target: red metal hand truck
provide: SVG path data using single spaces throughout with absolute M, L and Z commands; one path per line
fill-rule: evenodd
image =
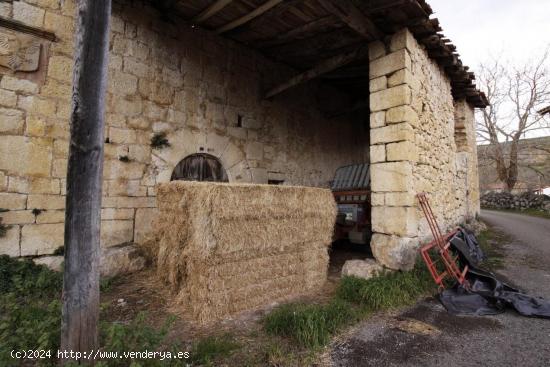
M 420 248 L 420 253 L 430 272 L 436 284 L 438 284 L 440 290 L 445 289 L 445 279 L 453 279 L 464 286 L 468 287 L 468 283 L 465 277 L 469 267 L 466 265 L 463 270 L 460 270 L 458 256 L 453 256 L 449 250 L 450 246 L 450 239 L 456 234 L 457 229 L 443 236 L 440 229 L 425 193 L 418 193 L 417 197 L 421 208 L 424 213 L 433 236 L 435 240 Z M 445 270 L 440 271 L 437 267 L 439 262 L 443 263 Z M 437 254 L 439 258 L 435 259 L 432 256 L 433 253 Z

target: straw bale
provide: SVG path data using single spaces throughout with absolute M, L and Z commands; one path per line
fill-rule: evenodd
M 321 287 L 326 280 L 328 264 L 328 247 L 331 241 L 336 212 L 336 206 L 331 192 L 325 189 L 304 187 L 176 181 L 156 186 L 159 215 L 153 226 L 154 232 L 151 240 L 147 244 L 147 251 L 154 256 L 158 274 L 174 291 L 174 303 L 196 320 L 204 323 L 227 317 L 239 312 L 263 306 L 279 299 L 303 294 Z

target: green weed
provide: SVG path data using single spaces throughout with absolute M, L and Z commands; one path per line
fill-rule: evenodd
M 225 334 L 220 336 L 211 336 L 200 340 L 193 345 L 190 359 L 193 364 L 211 366 L 216 359 L 229 356 L 232 352 L 240 347 L 233 339 L 230 334 Z
M 265 330 L 271 334 L 290 337 L 303 346 L 310 348 L 316 348 L 327 344 L 333 334 L 346 325 L 356 320 L 358 316 L 350 304 L 344 301 L 335 299 L 328 304 L 321 305 L 294 303 L 283 305 L 276 309 L 264 318 Z

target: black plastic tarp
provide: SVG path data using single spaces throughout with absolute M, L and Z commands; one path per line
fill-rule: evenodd
M 485 257 L 473 234 L 462 228 L 450 241 L 452 247 L 458 254 L 462 265 L 468 265 L 468 271 L 466 275 L 469 287 L 465 287 L 457 283 L 452 288 L 444 290 L 440 295 L 440 300 L 446 309 L 453 314 L 485 315 L 503 313 L 507 307 L 513 307 L 520 315 L 537 317 L 550 318 L 550 301 L 541 298 L 528 295 L 502 281 L 494 274 L 481 268 L 479 265 Z

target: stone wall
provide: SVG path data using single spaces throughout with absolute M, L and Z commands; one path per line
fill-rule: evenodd
M 284 180 L 286 184 L 326 186 L 338 166 L 368 161 L 366 126 L 360 118 L 327 119 L 320 106 L 339 108 L 349 103 L 344 95 L 314 82 L 293 89 L 271 101 L 261 100 L 261 89 L 289 77 L 293 72 L 240 45 L 182 22 L 176 25 L 163 22 L 156 11 L 140 2 L 120 2 L 113 4 L 107 102 L 102 221 L 102 246 L 107 247 L 127 242 L 140 242 L 150 230 L 150 223 L 156 211 L 155 184 L 169 181 L 174 166 L 189 154 L 203 152 L 217 156 L 227 171 L 230 181 L 266 183 L 270 179 Z M 37 72 L 0 66 L 0 207 L 10 210 L 1 214 L 5 224 L 11 225 L 6 237 L 0 239 L 0 253 L 15 256 L 47 255 L 62 245 L 68 145 L 75 5 L 73 0 L 24 0 L 0 4 L 0 16 L 53 32 L 58 39 L 54 42 L 36 38 L 41 46 Z M 171 147 L 153 150 L 150 145 L 152 135 L 165 132 Z M 0 28 L 0 33 L 16 37 L 21 36 Z
M 463 221 L 468 216 L 474 215 L 479 209 L 476 171 L 475 138 L 473 134 L 473 108 L 462 101 L 453 102 L 449 79 L 438 65 L 417 42 L 407 29 L 395 33 L 386 43 L 379 41 L 370 44 L 370 101 L 371 105 L 370 134 L 372 205 L 372 226 L 373 234 L 371 245 L 375 258 L 384 265 L 394 269 L 407 269 L 412 267 L 418 244 L 430 237 L 429 228 L 417 204 L 415 193 L 427 192 L 435 214 L 443 230 Z M 456 134 L 455 119 L 466 130 Z M 457 152 L 456 139 L 461 139 L 461 153 Z

